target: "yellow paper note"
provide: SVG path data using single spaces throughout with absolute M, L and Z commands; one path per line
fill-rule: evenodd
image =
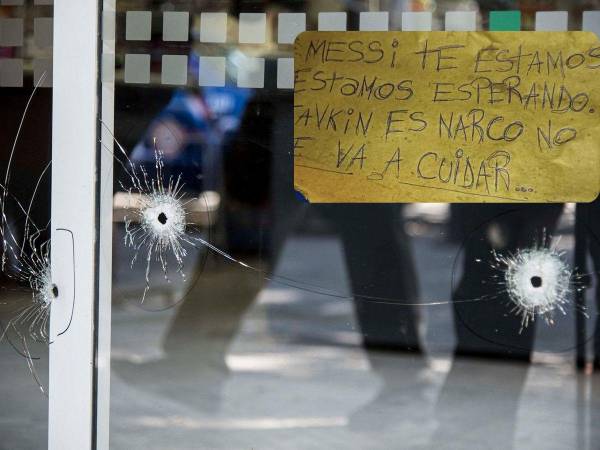
M 294 187 L 312 202 L 587 202 L 597 197 L 600 187 L 600 43 L 591 32 L 303 32 L 295 42 Z

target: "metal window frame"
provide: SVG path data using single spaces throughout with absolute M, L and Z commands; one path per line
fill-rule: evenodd
M 103 7 L 114 9 L 115 0 L 54 0 L 53 96 L 52 117 L 51 264 L 53 281 L 59 289 L 59 296 L 52 306 L 50 328 L 53 339 L 49 354 L 49 398 L 48 449 L 56 450 L 108 449 L 110 384 L 111 234 L 112 212 L 112 154 L 100 145 L 100 136 L 107 137 L 99 118 L 112 128 L 114 85 L 102 86 L 100 77 L 102 45 L 100 33 Z M 66 333 L 57 335 L 72 311 L 72 321 Z M 64 229 L 72 233 L 73 241 L 64 238 Z M 72 292 L 75 303 L 68 301 L 66 293 Z

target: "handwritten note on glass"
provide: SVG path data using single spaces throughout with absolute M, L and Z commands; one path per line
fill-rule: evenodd
M 295 189 L 312 202 L 584 202 L 594 200 L 600 189 L 600 43 L 591 32 L 303 32 L 295 41 L 294 167 Z

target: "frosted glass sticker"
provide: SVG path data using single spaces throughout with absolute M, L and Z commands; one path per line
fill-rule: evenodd
M 298 34 L 306 30 L 306 13 L 280 13 L 278 16 L 278 42 L 281 44 L 292 44 Z
M 584 11 L 582 17 L 582 31 L 589 31 L 593 32 L 600 37 L 600 11 Z
M 536 14 L 535 31 L 568 31 L 568 13 L 565 11 L 553 11 L 551 12 L 546 11 L 542 12 L 537 12 Z
M 10 59 L 6 58 L 4 59 L 0 59 L 0 87 L 23 87 L 23 59 Z
M 225 68 L 226 66 L 224 57 L 200 57 L 199 66 L 199 86 L 225 86 Z
M 23 46 L 23 19 L 17 18 L 2 18 L 0 21 L 0 46 L 11 47 Z
M 45 87 L 52 87 L 52 73 L 53 75 L 52 66 L 52 59 L 48 58 L 42 58 L 33 60 L 34 78 L 34 86 Z
M 431 30 L 432 26 L 432 16 L 430 12 L 402 12 L 402 31 L 427 31 Z
M 294 85 L 294 58 L 279 58 L 277 61 L 277 88 L 284 89 L 293 89 Z
M 151 17 L 152 13 L 149 11 L 128 11 L 126 14 L 126 40 L 139 41 L 149 41 L 151 38 Z
M 261 44 L 265 42 L 266 36 L 266 13 L 241 13 L 239 16 L 239 42 L 242 43 Z
M 186 55 L 163 55 L 162 57 L 161 84 L 178 85 L 183 85 L 187 84 L 187 63 L 188 59 Z
M 318 14 L 318 29 L 322 31 L 342 31 L 346 30 L 347 22 L 346 12 L 322 12 Z
M 387 31 L 389 26 L 389 12 L 361 12 L 359 18 L 359 29 L 362 31 Z
M 445 31 L 476 31 L 477 17 L 477 13 L 474 11 L 450 11 L 446 12 L 445 19 Z
M 237 80 L 237 86 L 244 88 L 264 88 L 264 70 L 265 62 L 264 58 L 247 57 L 242 59 L 238 67 Z
M 34 18 L 34 40 L 37 47 L 41 48 L 52 47 L 53 37 L 53 18 Z
M 125 83 L 132 83 L 147 84 L 150 80 L 150 55 L 144 54 L 125 54 L 125 70 L 124 77 Z
M 189 29 L 189 12 L 163 12 L 163 40 L 169 42 L 181 42 L 188 41 Z
M 200 42 L 222 43 L 226 42 L 227 34 L 227 13 L 201 13 L 200 28 Z

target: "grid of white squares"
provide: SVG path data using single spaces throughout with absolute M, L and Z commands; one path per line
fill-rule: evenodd
M 238 60 L 237 73 L 237 86 L 241 88 L 264 88 L 264 78 L 265 58 L 245 57 Z M 200 56 L 199 61 L 199 72 L 198 81 L 200 86 L 217 86 L 215 87 L 225 86 L 226 76 L 226 61 L 225 57 Z M 291 71 L 293 77 L 293 68 Z M 292 80 L 292 88 L 293 86 L 293 78 Z
M 266 13 L 239 13 L 238 24 L 238 42 L 244 44 L 264 44 L 267 40 L 267 20 Z M 207 43 L 226 43 L 228 35 L 227 30 L 228 15 L 224 12 L 205 12 L 200 14 L 200 41 Z M 293 44 L 297 35 L 306 30 L 306 13 L 279 13 L 277 24 L 277 43 L 282 44 Z M 189 12 L 163 12 L 163 41 L 187 41 L 189 32 Z M 126 11 L 126 40 L 146 41 L 151 39 L 151 11 Z M 568 31 L 568 11 L 541 11 L 536 13 L 535 29 L 539 31 Z M 476 31 L 478 18 L 476 11 L 448 11 L 445 15 L 444 29 L 448 31 Z M 1 19 L 0 40 L 3 46 L 22 46 L 23 19 Z M 375 12 L 361 12 L 359 16 L 359 31 L 389 31 L 389 11 L 377 11 Z M 420 12 L 404 11 L 402 15 L 401 30 L 406 31 L 428 31 L 432 29 L 432 12 Z M 318 17 L 318 31 L 347 31 L 347 12 L 319 12 Z M 600 11 L 584 11 L 582 18 L 582 30 L 600 33 Z M 40 19 L 39 25 L 51 30 L 51 19 Z M 49 34 L 40 28 L 40 34 Z M 11 1 L 19 2 L 19 0 L 2 0 L 2 2 Z M 42 39 L 47 47 L 47 39 Z
M 264 44 L 269 39 L 266 14 L 243 12 L 238 17 L 238 42 L 242 44 Z M 199 40 L 204 43 L 226 43 L 228 38 L 228 14 L 224 12 L 202 12 L 200 16 Z M 189 41 L 190 13 L 185 11 L 165 11 L 162 16 L 162 36 L 164 41 Z M 226 58 L 222 56 L 201 56 L 198 81 L 201 86 L 224 86 L 226 82 Z M 277 34 L 276 39 L 279 44 L 293 44 L 296 37 L 306 29 L 307 18 L 305 13 L 279 13 L 277 19 Z M 125 39 L 132 41 L 150 41 L 152 29 L 152 11 L 126 11 Z M 236 69 L 238 87 L 260 88 L 264 86 L 265 59 L 246 57 Z M 164 55 L 162 63 L 161 80 L 163 84 L 187 84 L 187 55 Z M 125 59 L 125 83 L 150 83 L 150 54 L 126 54 Z M 0 18 L 0 46 L 19 47 L 24 45 L 24 24 L 22 18 Z M 474 31 L 478 29 L 478 14 L 474 11 L 449 11 L 445 14 L 444 29 L 448 31 Z M 568 11 L 538 11 L 535 18 L 535 30 L 540 31 L 568 31 Z M 23 60 L 3 58 L 0 62 L 0 87 L 23 86 Z M 389 31 L 390 14 L 385 11 L 360 12 L 358 29 L 364 31 Z M 432 14 L 428 12 L 403 12 L 401 26 L 402 31 L 428 31 L 432 29 Z M 347 31 L 347 14 L 343 12 L 319 12 L 318 17 L 318 31 Z M 34 18 L 34 44 L 39 48 L 52 48 L 52 18 Z M 277 88 L 282 89 L 293 89 L 294 79 L 294 58 L 277 58 Z M 34 79 L 39 80 L 45 71 L 42 86 L 51 86 L 51 59 L 34 59 Z M 600 11 L 583 11 L 581 30 L 595 32 L 600 38 Z M 0 0 L 1 5 L 25 5 L 25 0 Z M 51 5 L 53 0 L 34 0 L 35 5 Z
M 33 45 L 35 49 L 32 62 L 33 70 L 33 83 L 39 87 L 52 87 L 52 60 L 50 56 L 44 56 L 52 46 L 52 27 L 53 21 L 52 17 L 33 17 Z M 1 17 L 0 22 L 0 47 L 9 47 L 14 48 L 26 46 L 24 30 L 24 19 L 19 17 Z M 0 87 L 23 87 L 25 60 L 21 57 L 2 57 L 0 61 Z M 0 0 L 0 5 L 24 5 L 24 0 Z M 45 3 L 34 2 L 36 5 Z
M 19 47 L 24 45 L 24 20 L 21 18 L 0 18 L 0 46 L 7 47 Z M 52 47 L 52 27 L 53 19 L 50 17 L 34 17 L 34 43 L 39 48 Z
M 25 5 L 25 0 L 0 0 L 0 5 L 5 6 L 21 6 Z M 53 0 L 34 0 L 34 5 L 51 5 L 53 4 Z
M 269 38 L 266 13 L 240 13 L 238 20 L 238 42 L 242 44 L 265 44 Z M 200 13 L 200 41 L 206 43 L 226 43 L 228 36 L 227 28 L 228 15 L 224 12 Z M 237 86 L 245 88 L 264 88 L 265 58 L 245 57 L 239 62 L 235 72 Z M 200 86 L 222 86 L 226 85 L 227 59 L 223 56 L 200 56 L 198 82 Z M 293 44 L 296 37 L 306 29 L 307 18 L 305 13 L 279 13 L 277 19 L 277 44 Z M 189 39 L 189 12 L 165 12 L 163 16 L 163 40 L 168 41 L 181 41 Z M 126 24 L 132 30 L 126 30 L 127 40 L 150 40 L 151 11 L 129 11 Z M 164 84 L 184 84 L 187 80 L 187 57 L 165 56 L 163 60 L 162 79 Z M 448 11 L 445 15 L 443 28 L 448 31 L 476 31 L 479 19 L 477 11 Z M 536 13 L 535 29 L 539 31 L 568 31 L 568 11 L 541 11 Z M 126 55 L 126 67 L 128 59 L 130 68 L 125 70 L 126 82 L 147 83 L 149 78 L 149 57 L 142 55 Z M 387 11 L 360 12 L 358 29 L 362 31 L 389 31 L 390 15 Z M 401 26 L 402 31 L 431 31 L 433 18 L 431 12 L 403 12 Z M 318 17 L 318 31 L 347 31 L 347 14 L 343 12 L 319 12 Z M 294 59 L 290 58 L 277 58 L 277 89 L 294 89 Z M 596 32 L 600 37 L 600 11 L 584 11 L 582 18 L 582 30 Z M 0 40 L 19 44 L 19 24 L 15 23 L 5 35 L 0 34 Z M 177 64 L 184 66 L 177 70 Z

